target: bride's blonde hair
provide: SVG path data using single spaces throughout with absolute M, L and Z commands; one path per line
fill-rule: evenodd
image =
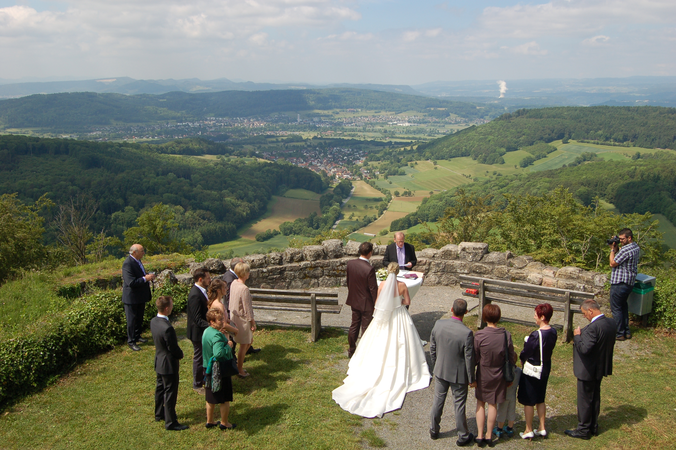
M 396 275 L 399 273 L 399 266 L 398 262 L 391 262 L 387 267 L 387 269 L 388 273 L 392 273 Z

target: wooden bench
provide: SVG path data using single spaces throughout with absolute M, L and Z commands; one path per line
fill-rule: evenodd
M 310 342 L 316 342 L 319 336 L 321 329 L 321 317 L 322 313 L 337 314 L 341 312 L 341 305 L 338 304 L 338 293 L 333 293 L 315 292 L 296 290 L 283 290 L 271 289 L 251 288 L 249 289 L 253 299 L 252 305 L 254 309 L 299 312 L 309 312 L 311 316 L 311 331 Z
M 476 294 L 464 291 L 462 295 L 468 295 L 479 299 L 479 311 L 478 328 L 486 327 L 486 323 L 482 321 L 482 312 L 485 305 L 493 302 L 524 307 L 533 309 L 540 303 L 550 303 L 555 311 L 563 312 L 564 320 L 563 326 L 559 325 L 551 325 L 564 331 L 563 337 L 567 343 L 573 338 L 573 314 L 580 313 L 579 307 L 586 299 L 594 299 L 595 295 L 591 293 L 520 283 L 466 276 L 460 275 L 461 288 L 476 290 Z M 527 325 L 533 325 L 533 322 L 503 317 L 500 320 Z

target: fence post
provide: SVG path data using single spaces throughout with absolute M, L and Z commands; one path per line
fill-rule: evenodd
M 478 293 L 479 298 L 478 325 L 478 329 L 482 329 L 487 325 L 483 320 L 482 315 L 483 309 L 486 303 L 484 283 L 484 279 L 479 279 L 479 286 Z
M 312 293 L 310 298 L 311 302 L 310 304 L 311 308 L 311 342 L 315 342 L 318 340 L 319 334 L 321 328 L 320 319 L 320 314 L 317 310 L 316 299 L 316 294 Z
M 571 312 L 570 292 L 566 290 L 564 297 L 564 336 L 565 342 L 571 342 L 573 335 L 573 328 L 572 330 L 573 322 L 572 318 L 573 312 L 572 310 Z

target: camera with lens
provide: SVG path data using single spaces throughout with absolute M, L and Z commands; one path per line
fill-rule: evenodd
M 608 245 L 618 244 L 620 243 L 620 239 L 619 236 L 615 235 L 606 241 Z

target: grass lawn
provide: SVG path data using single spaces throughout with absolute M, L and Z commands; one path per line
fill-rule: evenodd
M 321 194 L 316 193 L 305 189 L 290 189 L 286 191 L 283 197 L 288 198 L 306 200 L 312 200 L 319 201 Z
M 154 422 L 154 350 L 152 344 L 144 344 L 141 352 L 133 352 L 124 345 L 76 367 L 72 372 L 44 391 L 29 397 L 7 409 L 0 418 L 0 446 L 4 449 L 69 449 L 73 448 L 132 449 L 143 448 L 198 449 L 233 448 L 242 449 L 356 449 L 361 447 L 357 432 L 362 420 L 342 410 L 331 400 L 331 390 L 340 385 L 347 367 L 345 354 L 346 338 L 341 330 L 326 329 L 317 343 L 308 343 L 309 330 L 264 328 L 255 333 L 256 345 L 263 348 L 263 352 L 247 359 L 246 366 L 252 375 L 247 380 L 233 379 L 234 400 L 231 404 L 230 421 L 237 424 L 237 430 L 224 432 L 217 429 L 205 430 L 205 400 L 191 390 L 192 345 L 185 337 L 185 319 L 176 325 L 181 347 L 185 355 L 181 365 L 177 412 L 179 421 L 191 427 L 179 433 L 165 431 L 163 422 Z
M 290 237 L 279 235 L 263 242 L 259 242 L 254 239 L 246 239 L 242 238 L 219 244 L 209 246 L 209 253 L 216 255 L 225 253 L 229 250 L 233 250 L 233 256 L 242 256 L 246 254 L 252 254 L 267 253 L 270 249 L 275 248 L 284 249 L 288 247 Z
M 663 235 L 664 243 L 671 249 L 676 249 L 676 226 L 669 221 L 666 217 L 660 214 L 653 214 L 653 218 L 659 221 L 659 231 L 665 234 Z

